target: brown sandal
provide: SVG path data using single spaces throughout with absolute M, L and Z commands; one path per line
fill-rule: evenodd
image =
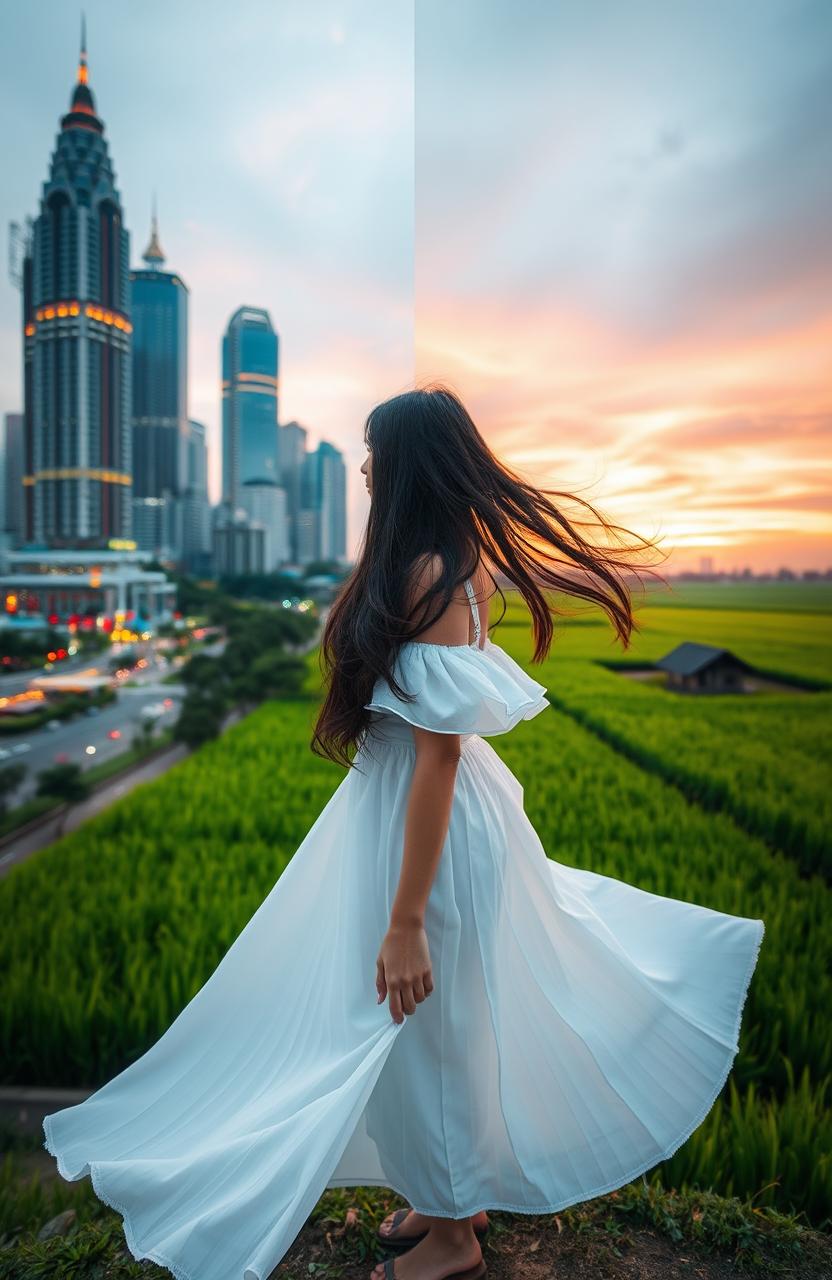
M 455 1272 L 448 1275 L 442 1280 L 480 1280 L 486 1276 L 487 1270 L 486 1263 L 482 1259 L 478 1264 L 463 1271 Z M 384 1280 L 397 1280 L 394 1270 L 395 1258 L 389 1258 L 384 1263 Z
M 427 1232 L 404 1236 L 395 1236 L 395 1231 L 411 1211 L 410 1207 L 399 1208 L 394 1212 L 390 1226 L 390 1234 L 386 1234 L 378 1230 L 376 1234 L 379 1242 L 386 1247 L 403 1250 L 409 1249 L 427 1236 Z M 475 1234 L 481 1243 L 488 1234 L 490 1224 L 488 1220 L 485 1226 L 479 1229 L 475 1228 Z

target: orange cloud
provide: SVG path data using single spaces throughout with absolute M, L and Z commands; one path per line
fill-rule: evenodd
M 670 569 L 694 566 L 699 552 L 715 553 L 718 567 L 748 564 L 759 570 L 780 568 L 787 545 L 797 567 L 825 567 L 832 562 L 832 513 L 829 506 L 832 407 L 828 374 L 832 319 L 828 317 L 778 332 L 724 334 L 715 342 L 688 336 L 646 341 L 558 303 L 445 296 L 427 283 L 417 291 L 416 376 L 443 379 L 458 389 L 490 445 L 507 463 L 541 485 L 573 491 L 590 500 L 617 521 L 651 536 L 662 535 Z

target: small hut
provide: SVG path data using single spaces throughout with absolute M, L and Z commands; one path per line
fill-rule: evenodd
M 683 642 L 655 664 L 656 668 L 667 672 L 667 688 L 675 691 L 697 693 L 736 693 L 744 691 L 744 677 L 754 673 L 753 668 L 728 650 L 694 642 Z

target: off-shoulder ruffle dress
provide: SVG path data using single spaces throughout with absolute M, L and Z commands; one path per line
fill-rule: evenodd
M 403 702 L 379 679 L 369 704 L 372 722 L 348 771 L 277 882 L 201 989 L 150 1050 L 83 1102 L 45 1117 L 45 1145 L 69 1181 L 89 1174 L 98 1197 L 121 1213 L 128 1249 L 169 1269 L 178 1280 L 264 1280 L 283 1257 L 326 1187 L 376 1184 L 391 1187 L 422 1213 L 461 1218 L 484 1208 L 550 1213 L 623 1185 L 673 1153 L 705 1118 L 728 1076 L 737 1048 L 743 1007 L 765 923 L 663 896 L 549 858 L 524 811 L 522 785 L 486 740 L 546 711 L 545 689 L 488 637 L 481 647 L 473 645 L 405 644 L 396 655 L 397 678 L 416 700 Z M 412 725 L 462 736 L 450 823 L 425 915 L 435 983 L 434 992 L 397 1026 L 376 993 L 376 959 L 397 885 L 410 780 L 415 758 Z M 546 760 L 557 771 L 557 742 L 552 740 Z

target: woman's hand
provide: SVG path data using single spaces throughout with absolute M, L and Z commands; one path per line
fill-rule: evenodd
M 391 923 L 377 956 L 377 979 L 378 1003 L 382 1003 L 389 993 L 389 1005 L 392 1018 L 399 1025 L 406 1014 L 414 1014 L 417 1004 L 424 1001 L 434 988 L 427 936 L 422 923 Z

